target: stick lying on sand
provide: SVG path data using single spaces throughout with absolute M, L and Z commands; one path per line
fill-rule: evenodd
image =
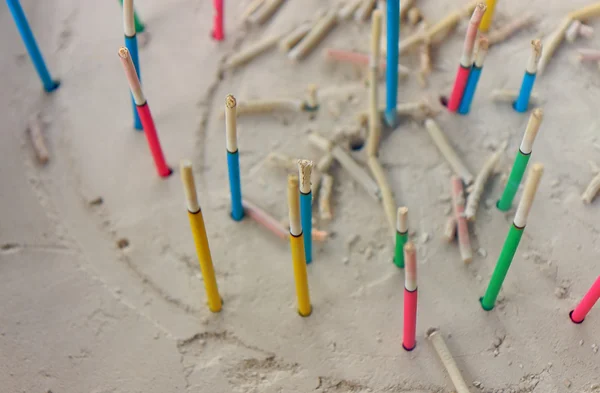
M 375 8 L 376 4 L 376 0 L 363 0 L 361 5 L 356 11 L 354 15 L 354 19 L 358 21 L 367 21 L 371 15 L 371 13 Z
M 46 165 L 49 160 L 49 154 L 45 140 L 42 130 L 43 126 L 39 114 L 35 114 L 29 122 L 27 130 L 35 153 L 38 161 L 42 165 Z
M 324 38 L 334 27 L 337 22 L 337 9 L 335 8 L 328 11 L 326 15 L 321 18 L 301 41 L 288 53 L 288 57 L 293 60 L 297 61 L 302 59 L 308 55 Z
M 576 41 L 575 40 L 580 36 L 588 39 L 592 37 L 594 32 L 593 28 L 580 22 L 579 20 L 576 20 L 571 23 L 565 34 L 565 37 L 567 41 L 571 43 Z
M 446 223 L 444 227 L 443 238 L 449 243 L 450 243 L 456 238 L 457 222 L 455 216 L 450 216 L 452 217 L 448 217 Z
M 600 61 L 600 50 L 584 48 L 579 48 L 577 49 L 578 53 L 578 59 L 580 62 L 589 61 Z
M 288 52 L 304 38 L 308 34 L 312 27 L 312 22 L 304 22 L 282 38 L 279 42 L 279 47 L 280 51 L 284 52 Z
M 445 136 L 442 131 L 434 120 L 430 118 L 425 120 L 425 126 L 428 132 L 438 149 L 444 157 L 456 175 L 460 177 L 467 186 L 471 184 L 473 180 L 473 176 L 462 161 Z
M 504 143 L 500 148 L 489 157 L 478 174 L 472 187 L 472 190 L 468 198 L 464 214 L 468 221 L 475 221 L 476 214 L 479 204 L 482 195 L 486 184 L 492 175 L 508 143 Z
M 415 0 L 402 0 L 400 6 L 400 10 L 399 12 L 400 20 L 404 20 L 406 19 L 408 15 L 408 11 L 414 6 L 415 2 Z
M 426 335 L 427 339 L 431 342 L 438 356 L 442 362 L 455 388 L 457 393 L 470 393 L 466 383 L 457 365 L 440 332 L 437 328 L 431 328 L 427 330 Z
M 368 165 L 379 187 L 381 194 L 383 206 L 388 223 L 390 226 L 391 234 L 395 237 L 396 230 L 395 227 L 395 219 L 397 206 L 394 200 L 393 194 L 390 187 L 381 164 L 375 155 L 368 155 Z
M 370 62 L 370 57 L 368 54 L 354 51 L 332 48 L 326 48 L 323 52 L 326 59 L 342 62 L 346 62 L 362 66 L 368 66 Z M 400 78 L 405 78 L 410 75 L 411 71 L 408 67 L 398 64 L 398 74 Z M 380 58 L 379 61 L 379 72 L 384 73 L 386 69 L 386 62 L 384 58 Z
M 378 110 L 378 85 L 377 81 L 378 67 L 378 62 L 380 55 L 380 44 L 382 19 L 381 10 L 375 10 L 372 14 L 371 43 L 371 58 L 369 68 L 369 119 L 368 123 L 369 127 L 369 131 L 366 146 L 367 155 L 376 155 L 380 138 L 381 128 L 381 122 Z
M 283 35 L 279 34 L 277 35 L 272 35 L 252 44 L 243 50 L 238 53 L 233 55 L 226 61 L 225 66 L 226 69 L 230 69 L 238 67 L 247 63 L 272 48 L 276 46 L 278 41 L 282 38 Z
M 586 189 L 582 195 L 582 199 L 585 204 L 590 204 L 594 199 L 600 190 L 600 173 L 599 173 L 591 180 Z
M 270 19 L 279 8 L 283 4 L 284 0 L 267 0 L 259 9 L 249 15 L 247 19 L 249 23 L 257 25 L 261 25 Z
M 356 10 L 360 5 L 362 1 L 363 0 L 348 0 L 339 11 L 338 14 L 338 19 L 341 20 L 348 20 L 354 14 Z
M 425 98 L 419 101 L 402 103 L 398 104 L 396 108 L 396 113 L 397 117 L 411 117 L 417 120 L 421 120 L 425 117 L 437 115 L 436 109 L 432 108 L 428 100 Z M 360 126 L 365 126 L 368 122 L 369 115 L 367 111 L 364 111 L 357 114 L 356 118 Z M 385 109 L 380 109 L 378 113 L 382 113 Z
M 328 221 L 333 218 L 331 206 L 331 199 L 333 187 L 333 177 L 326 173 L 322 175 L 321 182 L 321 186 L 319 190 L 318 205 L 319 215 L 321 220 Z
M 518 98 L 519 94 L 519 90 L 505 89 L 494 89 L 490 95 L 490 99 L 495 102 L 502 103 L 512 103 Z M 530 105 L 538 105 L 541 103 L 541 99 L 537 93 L 532 92 L 530 98 L 530 102 L 529 100 Z
M 573 19 L 567 16 L 561 23 L 555 31 L 551 34 L 547 40 L 547 43 L 544 43 L 544 51 L 541 56 L 538 66 L 537 72 L 541 76 L 557 48 L 559 47 L 563 40 L 565 36 L 567 30 L 570 25 L 573 21 Z
M 451 181 L 453 205 L 454 214 L 457 225 L 457 231 L 460 255 L 464 263 L 470 263 L 472 260 L 472 250 L 469 236 L 468 225 L 464 215 L 465 203 L 463 185 L 461 179 L 457 176 L 452 176 Z
M 491 46 L 500 43 L 504 41 L 522 29 L 527 27 L 534 23 L 534 19 L 532 14 L 527 14 L 521 17 L 520 17 L 505 25 L 500 28 L 489 33 L 488 37 L 489 45 Z
M 266 0 L 252 0 L 246 7 L 243 12 L 240 18 L 240 19 L 244 24 L 250 16 L 262 6 L 265 1 Z
M 279 111 L 289 111 L 300 112 L 304 109 L 305 103 L 303 100 L 293 99 L 272 99 L 268 100 L 240 101 L 237 106 L 237 116 L 261 114 Z M 224 117 L 225 112 L 223 110 L 220 114 L 220 118 Z

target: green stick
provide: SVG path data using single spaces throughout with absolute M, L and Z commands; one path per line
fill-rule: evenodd
M 403 249 L 408 239 L 408 231 L 404 232 L 396 231 L 395 254 L 393 260 L 394 264 L 399 268 L 404 268 L 405 266 Z
M 141 21 L 138 16 L 136 11 L 134 9 L 134 21 L 136 33 L 141 33 L 145 30 L 145 26 Z M 123 0 L 119 0 L 119 1 L 122 7 L 123 4 Z
M 526 169 L 531 153 L 525 154 L 520 150 L 519 150 L 510 173 L 509 178 L 502 195 L 500 199 L 497 203 L 497 208 L 502 211 L 508 211 L 511 207 Z
M 513 258 L 515 254 L 525 228 L 517 228 L 514 223 L 511 226 L 491 278 L 487 289 L 483 298 L 481 298 L 481 304 L 484 310 L 488 311 L 493 309 L 498 295 L 511 264 Z

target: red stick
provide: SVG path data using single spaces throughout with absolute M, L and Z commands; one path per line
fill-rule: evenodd
M 471 67 L 465 67 L 460 65 L 458 70 L 453 88 L 447 106 L 448 110 L 452 112 L 456 112 L 459 106 L 462 99 L 469 75 Z
M 583 322 L 585 317 L 598 300 L 600 297 L 600 277 L 599 275 L 595 282 L 587 293 L 583 298 L 576 308 L 570 313 L 570 317 L 573 322 L 578 324 Z
M 462 180 L 457 176 L 452 176 L 451 183 L 454 214 L 457 224 L 457 233 L 460 253 L 464 263 L 469 263 L 472 259 L 472 251 L 469 236 L 468 225 L 464 213 L 465 205 L 464 190 Z
M 417 272 L 416 254 L 416 250 L 412 242 L 408 241 L 404 246 L 405 266 L 405 279 L 404 302 L 403 338 L 402 345 L 406 351 L 412 351 L 416 345 L 416 328 L 417 306 L 417 280 L 416 276 Z
M 213 22 L 213 28 L 212 35 L 215 40 L 220 41 L 224 40 L 224 30 L 223 26 L 224 14 L 224 0 L 213 0 L 213 4 L 215 11 Z
M 140 118 L 147 141 L 159 176 L 163 177 L 167 177 L 173 172 L 167 165 L 163 154 L 158 136 L 148 104 L 147 102 L 142 105 L 136 105 L 137 111 Z

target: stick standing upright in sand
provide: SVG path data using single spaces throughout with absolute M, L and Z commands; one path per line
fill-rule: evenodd
M 400 268 L 405 268 L 404 246 L 408 240 L 408 208 L 404 206 L 398 208 L 397 212 L 396 231 L 396 235 L 395 252 L 394 256 L 393 261 L 396 266 Z
M 138 78 L 141 84 L 141 77 L 139 63 L 138 48 L 135 23 L 135 14 L 133 0 L 124 0 L 122 4 L 123 6 L 123 17 L 124 29 L 125 45 L 129 52 Z M 134 117 L 134 128 L 139 131 L 143 130 L 142 124 L 137 111 L 135 101 L 132 96 L 132 102 Z
M 417 299 L 418 295 L 417 284 L 417 270 L 416 249 L 413 243 L 409 241 L 404 245 L 404 258 L 406 263 L 405 276 L 404 299 L 403 337 L 402 346 L 407 351 L 412 351 L 416 345 L 416 337 Z
M 399 14 L 400 0 L 387 0 L 387 14 L 386 12 L 387 22 L 386 26 L 387 32 L 387 47 L 386 54 L 387 58 L 386 63 L 387 68 L 386 73 L 386 102 L 385 119 L 388 126 L 393 127 L 396 123 L 396 109 L 398 93 L 398 74 L 397 70 L 399 62 L 398 56 L 399 54 L 399 35 L 400 25 Z
M 230 216 L 236 221 L 242 220 L 244 213 L 242 204 L 241 181 L 240 177 L 239 154 L 237 140 L 237 115 L 236 110 L 237 102 L 234 96 L 228 95 L 225 101 L 226 145 L 228 169 L 232 211 Z
M 194 179 L 191 162 L 186 160 L 182 160 L 180 165 L 181 177 L 185 193 L 189 220 L 191 227 L 194 241 L 202 275 L 210 311 L 215 312 L 219 312 L 222 307 L 222 301 L 219 293 L 206 231 L 203 215 L 198 200 Z
M 517 192 L 532 152 L 532 147 L 540 126 L 543 119 L 543 110 L 540 108 L 536 108 L 532 112 L 518 152 L 513 165 L 506 185 L 502 195 L 496 205 L 499 210 L 504 211 L 508 211 L 511 207 L 515 196 Z
M 312 311 L 312 307 L 310 301 L 307 273 L 306 260 L 304 251 L 303 232 L 301 223 L 299 201 L 299 181 L 297 175 L 288 175 L 288 191 L 287 189 L 289 211 L 290 231 L 290 241 L 295 282 L 298 307 L 298 311 L 301 316 L 306 317 L 310 315 Z
M 480 28 L 479 28 L 481 32 L 486 33 L 489 29 L 492 24 L 496 3 L 498 1 L 494 0 L 486 0 L 486 2 L 487 10 L 482 19 L 481 23 Z
M 571 320 L 575 323 L 579 324 L 583 322 L 586 316 L 595 304 L 600 298 L 600 275 L 598 277 L 588 292 L 583 298 L 574 310 L 569 313 Z
M 302 231 L 307 235 L 304 238 L 304 247 L 306 262 L 308 264 L 312 262 L 312 239 L 310 235 L 312 232 L 312 202 L 311 179 L 311 175 L 313 166 L 313 162 L 308 160 L 298 160 L 297 162 L 299 173 L 300 210 L 301 216 Z
M 377 77 L 380 52 L 381 22 L 381 10 L 375 10 L 372 14 L 371 49 L 371 53 L 369 73 L 369 133 L 367 141 L 366 150 L 368 155 L 377 155 L 378 146 L 380 137 L 381 127 L 378 109 L 378 86 Z
M 460 254 L 464 263 L 470 263 L 472 260 L 472 251 L 469 234 L 467 221 L 464 215 L 465 203 L 464 192 L 464 188 L 461 180 L 458 176 L 454 175 L 451 179 L 452 194 L 454 215 L 457 225 L 457 234 Z
M 543 165 L 539 163 L 535 163 L 531 169 L 525 186 L 525 190 L 523 194 L 513 221 L 502 249 L 487 289 L 484 295 L 480 300 L 483 309 L 487 311 L 492 310 L 495 304 L 497 297 L 507 274 L 525 228 L 530 210 L 543 173 Z
M 521 112 L 527 111 L 531 94 L 536 77 L 537 71 L 537 65 L 542 53 L 542 45 L 541 40 L 537 39 L 531 41 L 532 48 L 531 54 L 526 69 L 518 97 L 513 106 L 516 111 Z
M 483 64 L 488 51 L 489 45 L 488 39 L 485 37 L 479 37 L 478 46 L 476 57 L 472 67 L 470 71 L 469 76 L 465 90 L 459 106 L 458 113 L 463 115 L 468 113 L 471 105 L 482 70 Z

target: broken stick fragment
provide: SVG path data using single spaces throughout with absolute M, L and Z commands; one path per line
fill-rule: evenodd
M 262 40 L 250 45 L 250 46 L 238 53 L 230 57 L 225 63 L 225 68 L 230 69 L 238 67 L 245 64 L 267 51 L 275 46 L 281 37 L 281 35 L 272 35 Z
M 453 176 L 451 180 L 451 184 L 454 216 L 457 223 L 457 234 L 460 254 L 464 263 L 470 263 L 472 260 L 472 252 L 467 221 L 464 215 L 465 204 L 464 191 L 463 185 L 461 179 L 457 176 Z
M 600 173 L 593 178 L 582 195 L 582 199 L 585 204 L 590 204 L 594 199 L 600 190 Z
M 451 243 L 456 237 L 457 222 L 455 216 L 450 216 L 452 217 L 448 217 L 444 227 L 443 237 L 446 242 Z
M 318 205 L 319 214 L 321 220 L 328 221 L 333 218 L 331 206 L 331 199 L 333 187 L 333 177 L 328 174 L 323 174 L 321 180 L 321 185 L 319 190 Z
M 440 152 L 444 157 L 456 175 L 460 177 L 466 185 L 470 185 L 473 180 L 473 176 L 462 161 L 454 149 L 450 144 L 446 137 L 436 122 L 433 119 L 429 118 L 425 120 L 425 126 L 434 143 Z
M 361 5 L 360 6 L 356 11 L 354 15 L 354 19 L 357 21 L 367 21 L 371 15 L 371 13 L 375 8 L 376 4 L 376 0 L 363 0 Z
M 270 19 L 279 8 L 283 4 L 284 0 L 267 0 L 261 7 L 250 15 L 247 19 L 251 24 L 259 25 L 263 24 Z
M 455 388 L 457 393 L 470 393 L 467 385 L 457 365 L 440 332 L 437 328 L 431 328 L 427 330 L 426 335 L 427 339 L 431 342 L 437 354 L 445 368 Z
M 483 193 L 486 184 L 488 180 L 492 175 L 507 145 L 505 142 L 500 148 L 489 157 L 478 174 L 473 185 L 473 189 L 468 197 L 465 212 L 465 216 L 468 221 L 474 221 L 481 197 Z
M 30 137 L 34 151 L 38 161 L 42 165 L 46 165 L 49 160 L 49 154 L 43 133 L 42 129 L 43 127 L 39 114 L 34 115 L 28 125 L 28 133 Z
M 279 42 L 279 47 L 280 51 L 284 52 L 288 52 L 304 38 L 308 34 L 312 27 L 312 24 L 309 22 L 304 22 L 282 38 Z
M 306 35 L 288 54 L 289 58 L 295 61 L 299 61 L 308 55 L 323 39 L 333 28 L 337 22 L 337 9 L 335 8 L 328 11 L 326 15 L 321 18 Z
M 377 157 L 373 155 L 368 155 L 368 165 L 376 181 L 380 191 L 384 210 L 393 238 L 395 238 L 396 230 L 395 222 L 396 220 L 396 213 L 397 207 L 390 187 L 382 166 Z
M 288 99 L 272 99 L 270 100 L 264 100 L 242 101 L 238 102 L 237 107 L 237 117 L 244 115 L 250 115 L 268 113 L 278 111 L 290 111 L 301 112 L 304 108 L 304 100 Z M 224 115 L 224 111 L 220 113 L 221 119 Z
M 522 29 L 530 26 L 534 21 L 533 14 L 526 14 L 503 26 L 498 29 L 491 32 L 488 37 L 489 45 L 494 45 L 500 43 L 504 41 Z
M 547 40 L 547 43 L 544 43 L 544 51 L 541 56 L 538 66 L 538 71 L 537 69 L 538 76 L 542 74 L 548 64 L 554 53 L 560 45 L 565 37 L 566 32 L 569 27 L 574 19 L 570 17 L 566 17 L 561 23 L 558 27 L 550 36 Z

